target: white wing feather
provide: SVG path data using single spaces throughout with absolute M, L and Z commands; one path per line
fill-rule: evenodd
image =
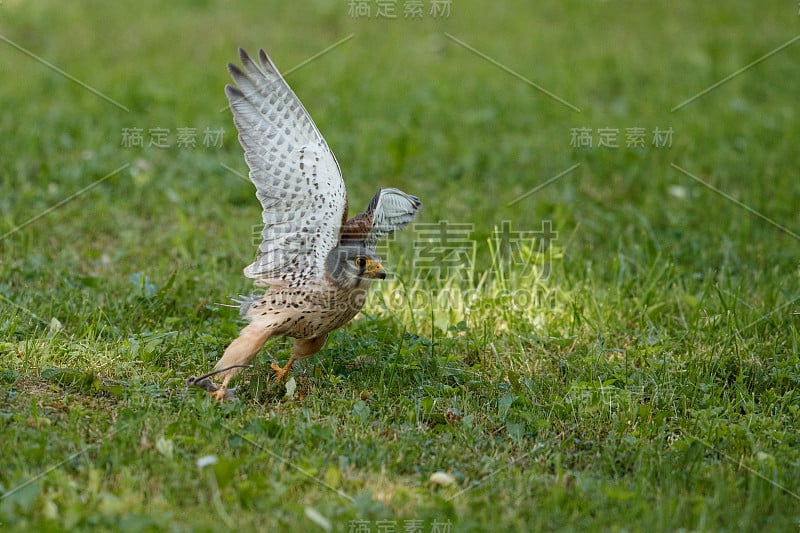
M 347 203 L 345 186 L 335 157 L 303 106 L 262 49 L 259 54 L 259 64 L 252 60 L 245 51 L 240 49 L 243 70 L 229 64 L 229 70 L 238 87 L 228 85 L 225 89 L 250 171 L 249 175 L 263 208 L 263 223 L 262 240 L 256 260 L 244 270 L 244 274 L 263 284 L 285 284 L 296 285 L 323 276 L 326 255 L 338 244 L 342 220 Z
M 374 250 L 378 241 L 382 238 L 389 235 L 394 231 L 401 228 L 411 222 L 422 205 L 418 197 L 405 193 L 397 188 L 383 188 L 373 197 L 366 214 L 372 218 L 372 229 L 367 233 L 365 244 L 367 248 Z

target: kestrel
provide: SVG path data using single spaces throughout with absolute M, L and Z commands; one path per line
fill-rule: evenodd
M 374 196 L 365 212 L 348 219 L 348 201 L 344 182 L 335 157 L 304 107 L 263 50 L 259 52 L 258 63 L 240 48 L 241 68 L 229 63 L 228 69 L 236 85 L 224 87 L 257 195 L 263 209 L 262 217 L 264 226 L 256 260 L 244 269 L 245 276 L 255 279 L 255 285 L 269 287 L 265 294 L 248 297 L 241 301 L 240 313 L 249 323 L 228 347 L 210 375 L 220 373 L 224 377 L 218 387 L 206 377 L 189 379 L 189 383 L 203 387 L 219 400 L 229 397 L 228 382 L 251 361 L 271 336 L 285 336 L 295 338 L 289 360 L 283 368 L 272 362 L 278 379 L 283 379 L 295 361 L 312 356 L 324 346 L 329 333 L 350 321 L 362 309 L 370 281 L 387 276 L 375 249 L 378 240 L 412 221 L 421 204 L 418 198 L 394 188 L 381 188 Z

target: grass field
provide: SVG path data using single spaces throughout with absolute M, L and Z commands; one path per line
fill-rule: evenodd
M 379 2 L 128 2 L 0 1 L 0 134 L 0 523 L 5 531 L 440 531 L 797 531 L 800 526 L 800 269 L 800 182 L 798 178 L 800 23 L 797 2 L 651 3 L 628 1 L 505 2 L 451 1 L 448 13 L 423 0 L 421 17 L 411 17 L 415 2 L 393 2 L 396 18 L 378 17 Z M 323 353 L 295 367 L 293 395 L 270 383 L 268 361 L 288 358 L 289 342 L 275 340 L 239 382 L 240 401 L 220 404 L 183 385 L 186 378 L 209 370 L 243 325 L 228 299 L 254 290 L 240 272 L 254 257 L 260 214 L 223 92 L 238 47 L 267 50 L 305 104 L 341 162 L 353 209 L 364 207 L 378 186 L 395 186 L 419 196 L 425 204 L 415 226 L 398 234 L 383 253 L 394 278 L 374 289 L 362 316 L 332 335 Z

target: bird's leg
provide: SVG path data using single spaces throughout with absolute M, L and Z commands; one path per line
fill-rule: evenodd
M 294 356 L 290 356 L 290 357 L 287 363 L 283 368 L 278 365 L 276 361 L 272 361 L 270 366 L 276 373 L 275 377 L 275 381 L 279 382 L 283 380 L 289 372 L 295 360 Z
M 223 378 L 223 380 L 219 387 L 214 391 L 210 393 L 211 397 L 220 402 L 226 399 L 232 399 L 231 392 L 233 391 L 229 391 L 227 387 L 228 383 L 233 376 L 232 371 L 227 371 Z
M 295 339 L 290 357 L 286 365 L 282 368 L 274 362 L 271 363 L 271 367 L 276 373 L 276 381 L 282 381 L 290 370 L 293 364 L 297 360 L 304 359 L 318 352 L 324 345 L 327 339 L 327 333 L 320 336 L 308 339 Z
M 206 385 L 200 385 L 210 393 L 212 397 L 220 401 L 232 397 L 227 388 L 229 381 L 236 375 L 253 359 L 271 335 L 271 331 L 258 324 L 250 324 L 242 330 L 240 334 L 226 349 L 222 357 L 215 366 L 215 370 L 219 370 L 223 375 L 223 380 L 219 387 L 214 388 L 213 383 Z

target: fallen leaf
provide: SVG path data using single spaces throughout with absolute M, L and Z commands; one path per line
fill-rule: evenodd
M 168 459 L 172 459 L 174 447 L 173 445 L 173 441 L 162 436 L 155 442 L 155 447 L 158 452 Z
M 297 385 L 294 376 L 287 381 L 285 386 L 286 390 L 284 397 L 285 399 L 289 400 L 293 399 L 296 389 Z
M 201 457 L 196 460 L 196 464 L 198 468 L 202 469 L 208 466 L 216 464 L 218 460 L 217 456 L 213 455 L 206 455 Z
M 455 478 L 451 474 L 441 471 L 433 473 L 430 477 L 430 482 L 436 485 L 448 486 L 456 483 Z

